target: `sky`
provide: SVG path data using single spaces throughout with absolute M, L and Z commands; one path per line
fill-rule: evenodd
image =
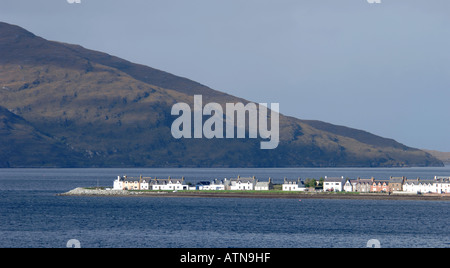
M 0 21 L 18 25 L 46 39 L 82 45 L 87 48 L 104 52 L 199 82 L 210 87 L 254 102 L 279 103 L 282 114 L 304 119 L 318 120 L 363 130 L 395 140 L 411 147 L 450 152 L 450 0 L 382 0 L 380 4 L 369 4 L 367 0 L 83 0 L 78 4 L 69 4 L 67 0 L 0 0 Z

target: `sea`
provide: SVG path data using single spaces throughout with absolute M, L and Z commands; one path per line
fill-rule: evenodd
M 185 178 L 187 182 L 195 183 L 201 181 L 246 176 L 254 176 L 263 181 L 270 177 L 276 183 L 282 183 L 284 179 L 333 177 L 364 178 L 374 177 L 378 179 L 400 176 L 415 178 L 432 179 L 436 176 L 450 176 L 450 165 L 442 168 L 315 168 L 233 169 L 151 169 L 0 169 L 0 248 L 66 248 L 71 241 L 77 241 L 79 246 L 85 248 L 364 248 L 374 241 L 382 248 L 450 248 L 450 202 L 440 201 L 422 201 L 287 199 L 202 198 L 130 197 L 78 197 L 57 195 L 78 187 L 113 187 L 113 181 L 118 175 Z

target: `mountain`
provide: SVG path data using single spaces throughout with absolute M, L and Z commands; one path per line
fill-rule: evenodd
M 107 54 L 86 49 L 80 46 L 45 40 L 17 26 L 0 22 L 0 102 L 6 123 L 1 126 L 0 139 L 29 142 L 37 146 L 43 166 L 66 167 L 326 167 L 349 166 L 355 167 L 384 166 L 442 166 L 442 162 L 427 153 L 363 131 L 316 121 L 308 121 L 280 115 L 280 144 L 276 150 L 260 150 L 260 139 L 174 139 L 171 134 L 171 124 L 177 118 L 171 115 L 171 105 L 180 102 L 193 103 L 193 96 L 201 93 L 204 102 L 231 103 L 248 101 L 210 88 L 197 82 L 146 66 L 136 64 Z M 0 163 L 10 167 L 40 165 L 29 150 L 7 151 L 8 142 L 1 142 Z M 13 126 L 15 121 L 28 131 L 22 135 L 16 131 L 5 131 Z
M 446 165 L 450 165 L 450 152 L 442 152 L 434 150 L 422 150 L 430 154 L 446 164 Z
M 8 110 L 0 106 L 0 145 L 1 151 L 0 156 L 0 168 L 11 167 L 52 167 L 57 163 L 63 166 L 69 166 L 76 165 L 78 161 L 82 161 L 83 155 L 75 152 L 65 145 L 58 141 L 34 128 L 31 124 L 24 119 L 8 111 Z

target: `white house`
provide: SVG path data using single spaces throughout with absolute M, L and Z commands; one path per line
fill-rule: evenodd
M 356 186 L 357 180 L 353 180 L 347 179 L 343 187 L 343 190 L 346 192 L 356 192 Z
M 450 193 L 450 177 L 435 176 L 434 186 L 437 193 Z
M 273 186 L 271 178 L 270 177 L 268 182 L 263 182 L 257 181 L 255 186 L 255 190 L 258 191 L 268 191 L 273 189 Z
M 411 193 L 440 193 L 438 194 L 446 193 L 450 193 L 450 177 L 435 176 L 434 180 L 423 180 L 419 179 L 413 180 L 406 180 L 403 185 L 403 191 Z
M 151 178 L 142 178 L 141 176 L 140 181 L 140 190 L 150 190 L 150 184 Z
M 246 177 L 248 178 L 238 176 L 238 178 L 234 179 L 226 180 L 225 182 L 226 188 L 224 189 L 231 190 L 255 190 L 256 182 L 257 184 L 257 179 L 254 177 Z
M 340 177 L 331 178 L 333 177 L 329 178 L 326 175 L 324 181 L 323 185 L 323 189 L 325 192 L 328 191 L 333 191 L 338 192 L 343 191 L 343 187 L 345 182 L 345 180 L 343 176 L 339 178 Z
M 189 187 L 185 182 L 184 176 L 182 179 L 173 179 L 169 177 L 168 179 L 154 179 L 150 180 L 151 190 L 175 191 L 182 190 L 187 190 L 190 188 Z
M 416 180 L 405 180 L 403 186 L 403 192 L 412 193 L 418 193 L 419 191 L 417 186 L 419 182 Z
M 297 180 L 288 180 L 285 178 L 282 186 L 282 190 L 285 191 L 306 191 L 306 187 L 304 181 L 303 182 L 300 178 Z
M 209 185 L 209 186 L 206 187 L 205 190 L 225 190 L 225 184 L 221 181 L 216 179 L 212 181 L 211 181 Z
M 419 185 L 421 194 L 422 193 L 436 193 L 435 182 L 430 180 L 426 180 L 428 181 L 421 181 Z
M 405 180 L 403 186 L 403 190 L 404 192 L 413 193 L 436 193 L 435 181 L 429 180 L 425 180 L 418 179 L 414 180 Z
M 114 182 L 113 186 L 113 190 L 123 190 L 124 188 L 124 183 L 125 177 L 119 176 L 118 176 L 116 180 Z
M 209 190 L 210 182 L 208 181 L 201 181 L 197 183 L 195 187 L 195 190 Z
M 215 180 L 208 182 L 210 181 L 203 181 L 196 184 L 195 190 L 206 191 L 210 191 L 225 190 L 225 186 L 223 182 L 219 180 L 215 179 Z

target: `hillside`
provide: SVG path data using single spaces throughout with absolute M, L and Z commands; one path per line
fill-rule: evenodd
M 37 130 L 22 118 L 14 114 L 10 113 L 7 109 L 0 107 L 0 145 L 1 151 L 0 168 L 9 167 L 52 167 L 57 163 L 62 166 L 72 166 L 78 164 L 77 161 L 82 161 L 83 156 L 74 152 L 68 147 L 49 136 Z
M 446 165 L 450 165 L 450 152 L 443 152 L 432 150 L 423 150 L 426 152 L 430 154 L 446 164 Z
M 9 118 L 13 116 L 29 127 L 28 132 L 47 137 L 41 141 L 48 145 L 40 148 L 41 158 L 47 165 L 58 167 L 254 167 L 323 167 L 346 166 L 439 166 L 443 163 L 427 153 L 363 131 L 316 121 L 307 121 L 280 115 L 280 146 L 274 150 L 259 150 L 260 141 L 253 139 L 185 139 L 177 140 L 172 137 L 170 127 L 175 118 L 170 113 L 173 104 L 179 102 L 192 103 L 194 94 L 202 94 L 204 102 L 226 103 L 247 101 L 212 89 L 197 82 L 146 66 L 135 64 L 107 54 L 86 49 L 80 46 L 45 40 L 17 26 L 0 23 L 0 104 Z M 11 166 L 27 166 L 36 165 L 28 158 L 35 158 L 29 152 L 20 150 L 7 153 L 2 147 L 0 151 L 0 162 L 7 163 Z M 5 133 L 2 128 L 0 139 L 18 139 L 19 134 L 14 132 Z M 28 134 L 19 139 L 24 141 L 33 140 Z M 9 161 L 14 158 L 22 158 L 21 162 Z

